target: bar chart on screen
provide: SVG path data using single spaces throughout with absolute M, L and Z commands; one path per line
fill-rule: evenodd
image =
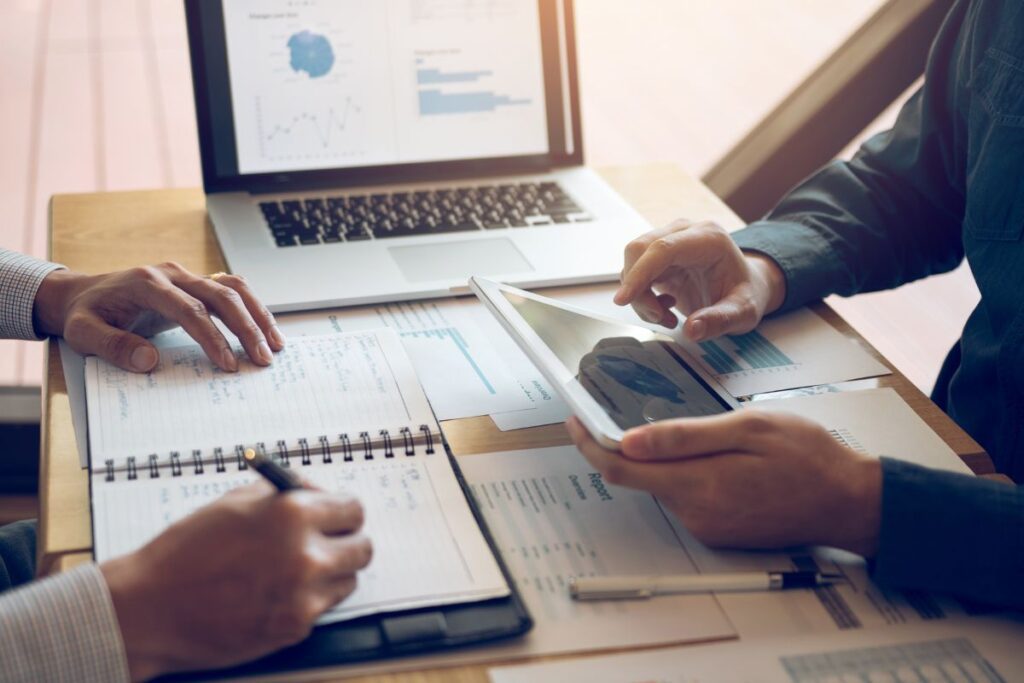
M 695 343 L 686 340 L 682 342 L 687 351 L 733 395 L 742 396 L 837 382 L 890 373 L 887 368 L 809 309 L 801 309 L 780 317 L 767 319 L 755 330 L 740 335 L 720 337 Z
M 418 94 L 419 112 L 420 116 L 426 116 L 493 112 L 501 108 L 530 105 L 533 101 L 530 97 L 516 97 L 496 92 L 487 84 L 494 79 L 495 74 L 492 69 L 444 69 L 429 66 L 425 57 L 416 57 L 416 80 L 419 87 Z M 443 89 L 450 83 L 462 89 L 453 92 Z

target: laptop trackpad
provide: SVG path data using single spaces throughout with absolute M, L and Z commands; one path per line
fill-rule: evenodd
M 534 269 L 512 241 L 506 238 L 458 241 L 391 247 L 388 250 L 407 280 L 411 282 L 418 282 L 454 279 L 464 281 L 473 275 L 494 275 L 533 271 Z

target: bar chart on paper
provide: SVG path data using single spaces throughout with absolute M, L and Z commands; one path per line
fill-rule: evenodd
M 1005 683 L 1004 679 L 966 638 L 953 639 L 783 657 L 780 661 L 793 683 L 826 683 L 852 681 L 911 681 L 918 683 Z
M 726 374 L 751 370 L 761 370 L 771 368 L 785 368 L 797 365 L 777 347 L 756 330 L 742 335 L 726 337 L 716 341 L 699 342 L 699 346 L 704 351 L 703 358 L 718 374 Z
M 400 331 L 399 336 L 404 339 L 430 339 L 453 345 L 459 355 L 464 359 L 467 366 L 472 369 L 472 374 L 478 379 L 484 389 L 488 394 L 493 395 L 497 393 L 493 384 L 471 351 L 465 339 L 457 328 L 453 327 Z
M 766 320 L 755 330 L 741 335 L 725 336 L 697 343 L 683 341 L 687 351 L 735 397 L 831 383 L 890 373 L 887 368 L 809 309 L 800 309 L 784 316 Z
M 746 640 L 731 643 L 630 653 L 495 669 L 490 672 L 492 683 L 557 683 L 568 680 L 608 683 L 627 681 L 658 681 L 662 683 L 734 683 L 756 681 L 760 683 L 1003 683 L 1023 680 L 1024 667 L 1018 651 L 1023 630 L 1016 620 L 973 618 L 948 624 L 899 625 L 854 633 L 809 635 L 801 638 L 781 637 Z
M 456 301 L 426 301 L 393 303 L 334 311 L 290 314 L 278 320 L 287 335 L 338 333 L 387 327 L 396 331 L 411 359 L 437 418 L 443 420 L 532 409 L 538 402 L 538 395 L 549 395 L 554 392 L 546 386 L 536 387 L 533 383 L 535 370 L 527 362 L 527 369 L 510 365 L 507 348 L 494 339 L 495 331 L 491 328 L 482 328 L 476 318 L 496 326 L 488 313 L 474 315 L 475 306 Z

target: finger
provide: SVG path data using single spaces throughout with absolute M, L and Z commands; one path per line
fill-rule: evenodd
M 364 520 L 364 511 L 360 502 L 355 498 L 321 493 L 316 491 L 307 490 L 293 492 L 289 495 L 300 497 L 308 512 L 310 521 L 319 531 L 326 535 L 352 534 L 362 527 Z
M 626 246 L 624 256 L 624 266 L 620 278 L 621 282 L 625 282 L 626 278 L 642 255 L 648 250 L 651 244 L 667 235 L 687 229 L 691 224 L 687 219 L 678 219 L 661 228 L 650 231 L 632 241 Z M 620 300 L 621 286 L 614 296 L 615 304 L 624 305 L 629 304 L 630 300 Z
M 254 499 L 270 495 L 275 495 L 277 491 L 269 482 L 261 478 L 251 483 L 231 489 L 221 497 L 223 498 Z
M 663 314 L 658 324 L 668 328 L 674 328 L 678 323 L 678 317 L 672 309 L 676 305 L 676 301 L 675 297 L 669 294 L 662 293 L 657 296 L 657 300 L 663 310 Z
M 674 328 L 678 323 L 678 317 L 672 309 L 676 304 L 676 298 L 668 293 L 656 294 L 649 290 L 639 294 L 634 300 L 631 305 L 636 313 L 642 320 L 668 328 Z
M 284 348 L 286 341 L 284 335 L 277 325 L 274 317 L 252 290 L 245 278 L 239 275 L 230 274 L 219 277 L 217 282 L 238 292 L 246 308 L 266 337 L 272 350 L 279 351 Z
M 350 577 L 369 565 L 373 557 L 373 545 L 369 538 L 362 534 L 353 534 L 349 536 L 325 538 L 324 546 L 330 567 L 330 577 L 335 578 Z
M 238 369 L 238 360 L 230 345 L 210 317 L 205 304 L 173 284 L 169 280 L 165 282 L 149 283 L 142 291 L 140 303 L 178 324 L 195 340 L 199 343 L 208 357 L 221 369 L 232 372 Z
M 640 461 L 667 461 L 706 456 L 725 451 L 740 450 L 745 443 L 744 436 L 747 420 L 743 410 L 712 416 L 665 420 L 629 430 L 625 433 L 621 444 L 623 453 L 627 458 Z
M 729 334 L 740 334 L 748 332 L 755 328 L 759 321 L 759 315 L 752 301 L 742 295 L 731 295 L 710 306 L 696 311 L 688 317 L 683 329 L 685 335 L 694 342 Z
M 631 302 L 640 292 L 651 289 L 654 282 L 670 267 L 690 267 L 706 263 L 719 243 L 717 235 L 711 236 L 707 231 L 696 229 L 696 227 L 671 233 L 654 240 L 640 256 L 632 268 L 624 272 L 621 285 L 615 296 L 615 302 L 621 305 Z
M 112 326 L 98 316 L 91 313 L 76 313 L 67 322 L 65 328 L 65 339 L 73 349 L 81 353 L 96 355 L 123 369 L 135 372 L 148 372 L 156 366 L 159 360 L 159 355 L 155 347 L 142 337 Z
M 332 579 L 322 580 L 315 585 L 309 586 L 309 592 L 306 598 L 307 611 L 305 615 L 312 627 L 312 623 L 323 614 L 337 605 L 354 592 L 357 585 L 357 578 L 352 574 Z
M 676 300 L 674 296 L 666 293 L 662 293 L 657 296 L 659 303 L 666 308 L 670 308 L 676 305 Z
M 341 602 L 355 591 L 358 585 L 358 580 L 356 576 L 346 576 L 333 580 L 330 585 L 331 607 Z
M 649 246 L 654 241 L 666 235 L 688 228 L 691 224 L 689 220 L 685 219 L 677 219 L 660 228 L 652 230 L 631 241 L 625 249 L 623 275 L 631 269 L 642 254 Z
M 209 278 L 201 278 L 188 273 L 172 277 L 172 282 L 190 295 L 203 302 L 209 310 L 218 316 L 239 340 L 249 357 L 259 365 L 269 365 L 274 358 L 263 331 L 244 304 L 240 294 L 235 290 Z
M 660 323 L 671 312 L 663 307 L 656 294 L 650 290 L 646 290 L 639 293 L 631 302 L 631 306 L 638 316 L 643 320 L 649 323 Z
M 596 442 L 585 428 L 576 418 L 572 417 L 567 422 L 567 427 L 573 440 L 581 454 L 602 476 L 607 483 L 645 490 L 656 493 L 664 486 L 670 473 L 665 471 L 667 466 L 630 461 L 620 453 L 606 449 Z

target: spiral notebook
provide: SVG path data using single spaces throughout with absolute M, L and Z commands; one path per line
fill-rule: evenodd
M 164 528 L 233 488 L 258 479 L 240 456 L 246 446 L 261 449 L 325 490 L 358 496 L 366 512 L 365 532 L 373 539 L 375 553 L 370 568 L 360 573 L 357 591 L 322 617 L 322 624 L 374 614 L 508 597 L 510 588 L 461 488 L 458 477 L 441 442 L 440 430 L 396 332 L 383 330 L 291 339 L 269 368 L 259 368 L 240 358 L 241 371 L 227 374 L 214 367 L 196 345 L 161 350 L 159 367 L 145 376 L 125 372 L 93 356 L 87 359 L 86 371 L 94 548 L 97 562 L 135 550 L 160 533 Z

